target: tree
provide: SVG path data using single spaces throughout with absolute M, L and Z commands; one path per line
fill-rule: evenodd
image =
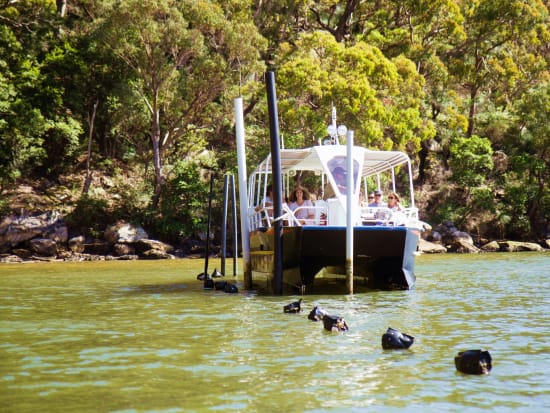
M 31 174 L 38 171 L 42 174 L 54 175 L 59 167 L 70 160 L 78 144 L 78 139 L 82 131 L 79 119 L 72 116 L 65 102 L 65 85 L 60 79 L 62 75 L 57 64 L 60 56 L 71 53 L 72 47 L 59 33 L 56 27 L 58 17 L 53 2 L 35 0 L 10 3 L 1 9 L 0 44 L 0 111 L 2 115 L 0 122 L 0 180 L 4 184 L 17 178 L 25 173 Z
M 456 138 L 451 145 L 451 157 L 450 162 L 453 173 L 453 180 L 463 187 L 469 189 L 473 187 L 479 186 L 484 182 L 487 175 L 493 167 L 491 142 L 487 139 L 475 136 L 468 138 Z
M 511 45 L 516 44 L 522 44 L 539 38 L 540 34 L 537 30 L 548 18 L 547 9 L 540 0 L 501 0 L 491 1 L 463 0 L 460 4 L 465 20 L 464 24 L 465 38 L 448 51 L 445 57 L 446 63 L 453 76 L 456 83 L 461 85 L 467 92 L 467 106 L 468 119 L 467 136 L 471 136 L 475 130 L 475 124 L 481 92 L 488 94 L 500 81 L 503 77 L 512 72 L 520 73 L 522 69 L 516 66 L 520 62 L 510 58 Z M 508 70 L 501 70 L 503 63 L 509 66 Z
M 530 90 L 516 105 L 515 114 L 518 120 L 517 125 L 510 130 L 510 136 L 505 149 L 511 154 L 511 172 L 514 176 L 515 184 L 510 186 L 519 188 L 517 192 L 522 196 L 509 200 L 509 210 L 516 221 L 525 218 L 529 221 L 531 230 L 538 236 L 545 236 L 548 229 L 548 223 L 550 219 L 550 192 L 549 188 L 550 176 L 550 122 L 550 81 Z
M 142 101 L 150 119 L 149 139 L 151 144 L 154 170 L 154 191 L 153 206 L 158 204 L 164 183 L 163 160 L 170 149 L 186 155 L 200 152 L 206 146 L 205 134 L 210 130 L 212 114 L 217 118 L 219 101 L 228 89 L 228 83 L 231 79 L 248 78 L 247 73 L 257 67 L 257 47 L 261 47 L 262 43 L 258 36 L 248 30 L 241 36 L 239 30 L 247 26 L 237 19 L 233 21 L 227 19 L 229 14 L 215 2 L 161 0 L 154 2 L 131 1 L 125 2 L 116 2 L 99 31 L 105 34 L 105 44 L 113 48 L 114 53 L 132 70 L 132 77 L 129 82 Z
M 292 145 L 299 147 L 313 143 L 326 134 L 326 127 L 330 121 L 331 105 L 336 105 L 339 115 L 339 122 L 354 130 L 357 143 L 376 148 L 416 151 L 421 139 L 431 137 L 434 131 L 430 124 L 422 121 L 420 114 L 423 79 L 416 71 L 414 64 L 400 56 L 391 61 L 385 58 L 379 50 L 363 42 L 348 47 L 338 42 L 328 33 L 303 34 L 294 45 L 287 44 L 281 45 L 278 78 L 281 124 L 292 137 Z M 287 134 L 286 141 L 290 140 Z

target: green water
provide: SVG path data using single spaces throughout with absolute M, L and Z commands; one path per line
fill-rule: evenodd
M 302 314 L 284 314 L 282 308 L 297 297 L 267 297 L 245 292 L 234 295 L 204 290 L 195 276 L 203 270 L 203 261 L 191 260 L 0 265 L 0 407 L 2 412 L 402 412 L 540 412 L 550 410 L 550 255 L 546 253 L 522 253 L 514 254 L 454 255 L 420 256 L 416 262 L 417 285 L 413 291 L 320 296 L 305 296 Z M 489 350 L 493 358 L 493 369 L 488 376 L 469 376 L 456 372 L 453 359 L 458 351 L 480 348 Z M 320 324 L 309 321 L 306 314 L 317 304 L 331 313 L 344 316 L 351 330 L 345 333 L 328 333 Z M 381 349 L 381 336 L 389 325 L 417 337 L 413 346 L 406 351 L 388 351 Z M 219 261 L 211 261 L 210 270 L 219 265 Z

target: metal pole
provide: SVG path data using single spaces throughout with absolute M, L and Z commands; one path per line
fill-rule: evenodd
M 224 175 L 224 190 L 223 201 L 222 224 L 222 231 L 221 236 L 222 240 L 221 263 L 221 272 L 224 276 L 226 273 L 225 269 L 225 265 L 227 246 L 227 224 L 228 202 L 228 175 Z
M 347 187 L 346 210 L 347 225 L 346 230 L 346 283 L 349 294 L 353 294 L 353 270 L 354 238 L 353 240 L 355 210 L 354 183 L 353 154 L 352 150 L 353 146 L 353 131 L 349 130 L 347 133 L 346 141 L 347 149 L 347 170 L 346 183 Z
M 230 175 L 231 195 L 232 206 L 233 226 L 232 224 L 233 232 L 233 276 L 236 277 L 237 275 L 237 266 L 238 244 L 237 221 L 236 193 L 235 186 L 235 182 L 234 175 Z
M 274 217 L 280 217 L 282 213 L 282 201 L 281 197 L 282 191 L 280 157 L 280 150 L 279 129 L 277 107 L 277 100 L 275 86 L 275 77 L 274 72 L 270 71 L 266 73 L 266 85 L 268 104 L 271 144 L 272 170 L 274 205 Z M 283 227 L 282 220 L 276 219 L 274 225 L 274 284 L 273 289 L 275 294 L 282 295 L 283 285 L 282 272 L 283 274 L 282 262 L 283 240 Z
M 238 169 L 239 194 L 240 204 L 241 239 L 243 259 L 243 274 L 245 289 L 252 289 L 252 278 L 250 260 L 249 225 L 247 190 L 248 192 L 247 181 L 246 156 L 245 145 L 244 119 L 242 97 L 238 97 L 234 101 L 236 139 L 237 147 Z
M 210 235 L 211 219 L 211 215 L 213 195 L 213 189 L 214 175 L 211 171 L 210 178 L 210 186 L 209 201 L 208 212 L 207 227 L 206 246 L 205 250 L 204 279 L 204 285 L 203 283 L 204 288 L 210 288 L 209 283 L 208 285 L 209 280 L 208 267 L 209 253 Z

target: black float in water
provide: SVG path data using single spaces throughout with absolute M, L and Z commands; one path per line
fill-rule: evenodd
M 463 373 L 470 374 L 488 374 L 492 368 L 492 359 L 488 351 L 478 350 L 466 350 L 468 351 L 459 352 L 457 356 L 455 356 L 455 365 L 457 370 Z
M 300 299 L 297 301 L 284 306 L 284 313 L 299 313 L 301 310 L 301 305 L 302 299 Z
M 324 316 L 327 315 L 327 312 L 321 308 L 317 306 L 315 306 L 311 311 L 308 316 L 308 319 L 314 321 L 319 321 L 323 320 Z
M 215 270 L 212 272 L 211 277 L 214 278 L 219 278 L 224 276 L 225 275 L 221 272 L 217 270 L 217 268 L 215 268 Z
M 224 289 L 225 293 L 238 293 L 238 288 L 235 284 L 227 282 Z
M 214 289 L 217 290 L 225 290 L 226 284 L 227 286 L 227 281 L 215 281 L 214 284 Z
M 206 277 L 204 278 L 203 285 L 203 289 L 207 289 L 210 290 L 214 288 L 214 282 L 210 275 L 206 274 Z
M 388 327 L 386 333 L 382 335 L 382 345 L 383 349 L 406 349 L 410 347 L 413 343 L 415 337 L 403 333 L 398 330 Z
M 337 316 L 333 316 L 326 314 L 322 317 L 324 328 L 329 331 L 337 332 L 342 331 L 348 331 L 349 329 L 347 324 L 344 318 Z

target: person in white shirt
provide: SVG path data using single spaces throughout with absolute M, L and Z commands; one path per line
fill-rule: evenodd
M 403 209 L 401 205 L 399 197 L 395 192 L 391 192 L 387 197 L 388 201 L 387 207 L 393 212 L 400 211 L 404 210 Z
M 315 211 L 313 207 L 313 204 L 310 199 L 310 193 L 304 188 L 298 185 L 290 195 L 290 202 L 289 207 L 298 221 L 302 224 L 312 223 L 314 219 L 315 215 Z

